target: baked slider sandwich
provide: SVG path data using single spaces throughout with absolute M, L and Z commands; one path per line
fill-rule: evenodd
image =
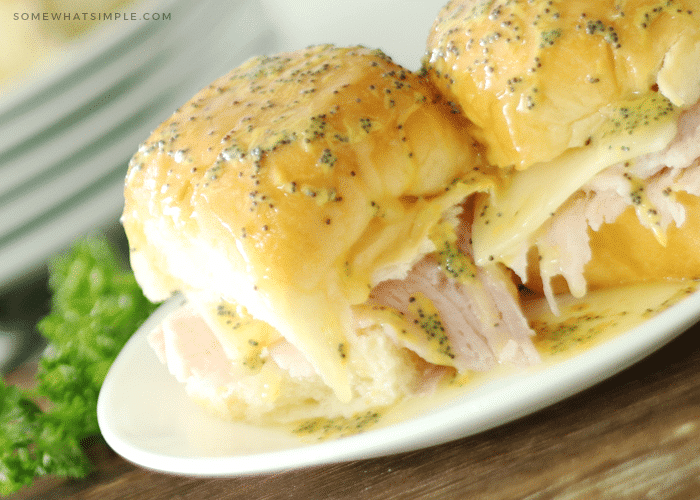
M 313 417 L 350 418 L 432 390 L 437 382 L 474 370 L 488 370 L 499 364 L 529 365 L 539 360 L 510 275 L 495 263 L 477 268 L 472 261 L 469 237 L 472 194 L 493 189 L 495 176 L 469 134 L 465 119 L 423 78 L 399 66 L 382 52 L 361 47 L 342 48 L 329 45 L 251 59 L 199 92 L 153 132 L 131 160 L 126 180 L 123 224 L 129 239 L 132 269 L 149 300 L 162 301 L 179 292 L 187 302 L 151 333 L 151 344 L 191 396 L 224 417 L 259 422 L 293 422 Z
M 694 0 L 560 0 L 500 1 L 466 0 L 449 2 L 438 16 L 429 35 L 424 70 L 446 97 L 460 107 L 469 121 L 469 132 L 484 145 L 487 161 L 501 170 L 501 184 L 491 195 L 480 198 L 472 231 L 475 263 L 502 262 L 534 288 L 542 287 L 553 306 L 555 293 L 567 289 L 578 298 L 589 289 L 662 279 L 697 278 L 700 274 L 700 104 L 700 5 Z

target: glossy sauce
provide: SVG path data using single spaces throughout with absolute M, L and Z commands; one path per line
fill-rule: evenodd
M 540 300 L 526 305 L 532 328 L 537 332 L 535 344 L 545 360 L 559 360 L 563 357 L 573 356 L 639 325 L 667 309 L 697 290 L 698 281 L 634 285 L 618 289 L 602 290 L 589 293 L 587 297 L 581 300 L 575 300 L 569 297 L 561 300 L 561 313 L 559 317 L 553 315 Z
M 640 284 L 611 289 L 592 291 L 583 299 L 575 299 L 570 296 L 558 296 L 560 315 L 556 316 L 550 311 L 546 301 L 541 298 L 526 300 L 524 304 L 525 312 L 536 335 L 534 343 L 542 356 L 542 363 L 534 370 L 544 370 L 548 367 L 584 352 L 630 330 L 671 307 L 698 290 L 700 281 L 683 281 Z M 405 400 L 392 407 L 376 409 L 346 418 L 301 420 L 292 424 L 291 431 L 304 440 L 322 440 L 343 437 L 374 428 L 382 427 L 417 417 L 468 394 L 481 385 L 503 377 L 517 376 L 518 368 L 502 366 L 487 373 L 467 373 L 459 376 L 453 370 L 444 376 L 435 391 L 428 395 Z

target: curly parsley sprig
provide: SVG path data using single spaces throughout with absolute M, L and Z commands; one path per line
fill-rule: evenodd
M 67 252 L 53 259 L 49 266 L 49 284 L 52 294 L 52 308 L 50 314 L 39 322 L 38 329 L 48 341 L 49 347 L 39 362 L 36 387 L 27 390 L 7 385 L 0 379 L 0 495 L 7 495 L 31 483 L 37 476 L 50 475 L 79 478 L 86 476 L 91 471 L 91 465 L 80 444 L 83 439 L 98 434 L 96 407 L 99 391 L 110 366 L 125 343 L 156 307 L 144 297 L 131 272 L 122 268 L 116 255 L 103 236 L 92 236 L 79 241 Z M 48 409 L 44 412 L 35 402 L 40 398 L 49 401 Z

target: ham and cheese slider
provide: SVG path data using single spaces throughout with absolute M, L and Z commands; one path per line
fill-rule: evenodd
M 700 6 L 692 0 L 544 0 L 514 1 L 454 0 L 443 8 L 430 31 L 424 69 L 448 99 L 459 105 L 470 122 L 469 131 L 484 145 L 489 163 L 502 169 L 502 184 L 491 196 L 481 198 L 473 228 L 475 263 L 503 262 L 536 287 L 533 270 L 541 275 L 542 287 L 552 303 L 563 277 L 574 296 L 582 296 L 588 289 L 649 280 L 700 276 L 700 239 L 698 232 L 700 181 Z
M 475 369 L 486 370 L 501 362 L 532 363 L 538 360 L 509 275 L 496 265 L 476 269 L 470 256 L 468 197 L 473 193 L 492 189 L 494 175 L 484 163 L 462 117 L 427 80 L 399 66 L 380 51 L 357 47 L 315 46 L 296 52 L 253 58 L 203 89 L 151 134 L 131 161 L 126 179 L 123 224 L 129 239 L 132 268 L 146 295 L 157 302 L 178 292 L 185 295 L 188 303 L 152 334 L 152 342 L 162 359 L 193 396 L 227 417 L 277 421 L 316 416 L 348 416 L 423 392 L 437 377 Z

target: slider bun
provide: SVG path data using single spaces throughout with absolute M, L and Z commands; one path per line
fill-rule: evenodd
M 697 75 L 700 70 L 700 10 L 695 0 L 629 0 L 622 2 L 607 0 L 512 1 L 456 0 L 448 3 L 439 14 L 429 35 L 424 66 L 429 75 L 446 96 L 460 105 L 471 122 L 474 135 L 487 147 L 488 160 L 495 165 L 525 169 L 536 163 L 553 159 L 569 148 L 585 145 L 613 109 L 649 93 L 658 91 L 676 106 L 689 106 L 700 97 Z
M 131 265 L 147 297 L 159 301 L 180 290 L 190 294 L 203 292 L 243 306 L 256 318 L 267 322 L 310 357 L 318 372 L 343 400 L 349 397 L 346 376 L 340 360 L 350 325 L 350 305 L 366 301 L 371 287 L 380 279 L 405 271 L 431 249 L 428 234 L 447 209 L 459 203 L 472 187 L 455 179 L 475 180 L 470 186 L 479 186 L 479 156 L 466 132 L 465 119 L 437 94 L 428 81 L 399 66 L 381 52 L 360 47 L 317 46 L 296 52 L 253 58 L 201 91 L 154 131 L 132 159 L 126 181 L 123 222 L 131 247 Z
M 630 284 L 671 280 L 700 279 L 700 197 L 683 192 L 679 192 L 674 195 L 685 211 L 685 221 L 679 228 L 674 224 L 669 225 L 665 233 L 666 244 L 662 245 L 651 231 L 640 223 L 634 207 L 628 207 L 613 223 L 605 223 L 596 231 L 588 228 L 592 258 L 585 264 L 584 275 L 588 288 L 592 290 Z M 538 293 L 543 293 L 536 252 L 533 248 L 529 255 L 528 278 L 527 287 Z M 552 280 L 552 287 L 555 293 L 563 293 L 569 291 L 564 277 L 558 276 Z
M 686 211 L 685 221 L 679 228 L 672 224 L 667 229 L 665 246 L 660 244 L 652 232 L 640 224 L 634 209 L 630 207 L 613 223 L 603 225 L 599 231 L 590 231 L 592 258 L 585 268 L 585 276 L 590 288 L 599 288 L 613 286 L 620 284 L 656 281 L 668 279 L 700 279 L 700 198 L 683 192 L 679 192 L 675 195 Z
M 123 222 L 135 251 L 147 249 L 149 236 L 143 229 L 151 221 L 161 229 L 190 238 L 211 238 L 203 243 L 226 248 L 227 255 L 241 272 L 255 276 L 255 281 L 273 280 L 282 285 L 316 286 L 331 269 L 346 264 L 336 260 L 366 232 L 374 219 L 384 220 L 401 209 L 400 200 L 440 194 L 449 183 L 473 167 L 475 157 L 461 119 L 446 103 L 436 103 L 438 96 L 429 85 L 379 52 L 361 48 L 314 47 L 300 52 L 255 58 L 203 89 L 152 133 L 132 160 L 126 184 Z M 156 301 L 167 297 L 179 285 L 160 283 L 146 284 L 146 293 Z M 154 267 L 166 275 L 183 274 L 167 268 L 167 255 L 152 255 Z

